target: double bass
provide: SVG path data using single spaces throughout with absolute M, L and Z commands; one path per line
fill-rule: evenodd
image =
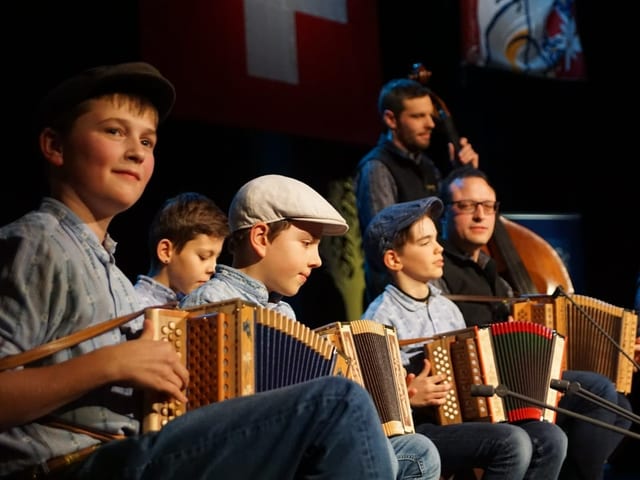
M 560 286 L 566 293 L 574 293 L 573 285 L 565 265 L 555 249 L 539 235 L 525 227 L 501 215 L 496 223 L 493 235 L 484 250 L 495 259 L 498 269 L 498 273 L 510 283 L 516 295 L 543 294 L 550 295 Z M 449 110 L 444 102 L 438 95 L 431 91 L 431 96 L 437 115 L 436 119 L 446 136 L 448 141 L 453 144 L 456 154 L 460 148 L 460 140 Z M 416 63 L 408 77 L 425 85 L 432 74 L 422 64 Z

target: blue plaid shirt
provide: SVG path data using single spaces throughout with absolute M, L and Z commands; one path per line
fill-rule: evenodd
M 101 243 L 83 221 L 63 204 L 51 198 L 44 198 L 38 210 L 29 213 L 0 229 L 0 357 L 16 354 L 98 323 L 133 312 L 140 308 L 131 282 L 116 265 L 114 255 L 116 244 L 109 236 Z M 32 423 L 0 432 L 0 476 L 94 444 L 96 440 L 88 436 Z M 131 389 L 116 386 L 95 392 L 54 414 L 76 423 L 115 433 L 138 432 L 139 423 L 130 415 L 116 414 L 108 405 L 121 405 L 131 400 Z M 127 332 L 141 329 L 142 316 L 125 326 L 108 332 L 56 353 L 39 361 L 41 365 L 58 363 L 102 347 L 125 341 Z

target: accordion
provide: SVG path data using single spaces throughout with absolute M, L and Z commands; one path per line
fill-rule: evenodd
M 632 377 L 634 370 L 633 358 L 638 319 L 637 313 L 586 296 L 576 295 L 567 296 L 563 295 L 556 298 L 549 296 L 532 297 L 512 304 L 512 313 L 515 320 L 533 322 L 544 325 L 557 331 L 567 339 L 566 369 L 594 371 L 608 377 L 615 385 L 619 392 L 626 394 L 631 391 Z
M 159 430 L 169 421 L 189 410 L 215 402 L 295 384 L 321 376 L 336 375 L 345 375 L 347 364 L 334 345 L 301 323 L 276 312 L 238 299 L 207 304 L 185 310 L 156 308 L 148 308 L 144 316 L 152 321 L 157 340 L 169 341 L 174 345 L 189 373 L 191 379 L 185 393 L 189 401 L 187 406 L 174 400 L 164 401 L 152 394 L 146 394 L 143 403 L 143 432 Z
M 465 421 L 514 422 L 527 419 L 555 421 L 555 410 L 540 408 L 522 400 L 507 396 L 502 398 L 495 394 L 489 398 L 471 396 L 471 385 L 503 385 L 514 392 L 556 408 L 561 394 L 550 388 L 550 381 L 561 377 L 565 345 L 564 338 L 553 330 L 539 324 L 516 322 L 503 322 L 484 327 L 472 327 L 444 333 L 430 338 L 424 345 L 424 354 L 431 363 L 433 374 L 445 373 L 445 382 L 451 385 L 445 404 L 436 408 L 436 422 L 442 425 L 460 423 Z M 407 339 L 402 344 L 410 344 Z M 423 356 L 417 355 L 419 361 Z
M 363 386 L 370 394 L 378 412 L 385 435 L 392 436 L 415 432 L 406 382 L 406 374 L 400 355 L 400 349 L 395 329 L 371 320 L 356 320 L 348 322 L 337 322 L 316 328 L 316 332 L 331 341 L 346 357 L 348 364 L 346 376 Z

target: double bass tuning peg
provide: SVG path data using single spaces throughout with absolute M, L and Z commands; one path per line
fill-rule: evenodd
M 412 80 L 416 81 L 424 85 L 426 85 L 432 74 L 432 72 L 428 70 L 420 63 L 416 63 L 412 65 L 412 70 L 407 77 Z

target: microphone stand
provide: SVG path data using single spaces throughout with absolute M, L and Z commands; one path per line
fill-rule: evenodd
M 640 423 L 640 417 L 616 404 L 604 399 L 593 393 L 587 390 L 582 388 L 580 382 L 570 382 L 566 380 L 552 379 L 550 382 L 550 387 L 556 390 L 569 395 L 575 394 L 604 408 L 626 418 L 635 423 Z
M 546 409 L 550 409 L 567 415 L 619 433 L 640 440 L 640 434 L 591 418 L 560 407 L 553 406 L 524 395 L 509 390 L 506 386 L 500 384 L 495 387 L 491 385 L 471 385 L 471 396 L 478 396 L 489 397 L 495 394 L 502 398 L 509 396 L 537 406 Z
M 577 308 L 584 317 L 610 342 L 615 346 L 619 353 L 623 354 L 633 365 L 636 370 L 640 370 L 640 366 L 612 337 L 586 312 L 584 308 L 572 299 L 570 295 L 566 294 L 563 289 L 559 284 L 551 297 L 555 297 L 561 295 L 568 300 L 573 306 Z

